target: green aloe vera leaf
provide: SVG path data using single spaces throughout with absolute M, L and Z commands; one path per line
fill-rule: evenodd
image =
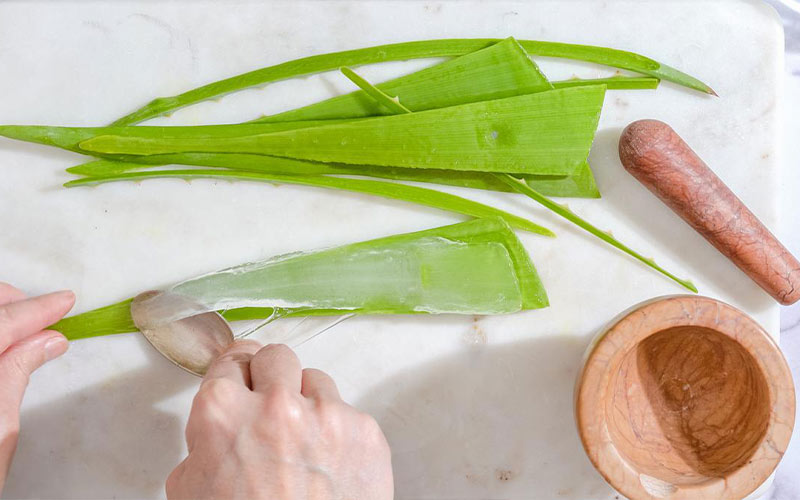
M 76 340 L 100 336 L 133 332 L 137 331 L 130 312 L 131 298 L 116 303 L 86 312 L 64 318 L 49 328 L 61 332 L 70 340 Z M 237 321 L 266 319 L 272 317 L 275 313 L 275 308 L 262 308 L 244 307 L 219 311 L 227 321 Z M 327 310 L 306 310 L 283 311 L 281 317 L 320 315 L 338 315 L 342 312 Z
M 510 227 L 500 219 L 480 219 L 439 230 L 399 235 L 322 251 L 284 257 L 238 266 L 176 284 L 169 291 L 192 300 L 212 310 L 236 307 L 278 307 L 292 310 L 305 308 L 347 311 L 358 309 L 387 314 L 412 313 L 502 314 L 547 305 L 543 290 L 526 253 L 520 259 L 513 256 L 511 246 L 518 242 Z M 521 272 L 520 266 L 525 267 L 529 272 Z
M 652 77 L 636 77 L 614 76 L 606 78 L 582 79 L 575 78 L 573 79 L 551 82 L 554 88 L 561 88 L 590 85 L 605 85 L 608 90 L 652 90 L 658 88 L 660 80 Z
M 574 213 L 567 207 L 554 202 L 535 190 L 519 179 L 507 174 L 497 174 L 497 176 L 518 192 L 527 196 L 557 214 L 602 240 L 636 259 L 691 291 L 697 293 L 697 287 L 689 280 L 680 278 L 661 267 L 651 258 L 646 257 L 620 242 L 609 233 L 598 228 Z
M 541 91 L 552 88 L 536 66 L 512 38 L 489 47 L 445 62 L 376 86 L 403 95 L 403 101 L 424 108 L 469 102 L 473 100 Z M 454 185 L 473 188 L 509 191 L 509 187 L 484 173 L 462 172 L 431 169 L 410 169 L 386 167 L 334 165 L 284 158 L 253 155 L 203 153 L 186 153 L 140 157 L 130 157 L 127 164 L 101 160 L 67 169 L 71 173 L 82 175 L 106 175 L 147 168 L 132 162 L 195 165 L 290 174 L 328 174 L 357 175 Z M 310 106 L 271 117 L 270 120 L 314 120 L 375 115 L 380 113 L 380 107 L 362 91 L 330 99 Z M 591 169 L 585 164 L 575 176 L 526 176 L 527 180 L 540 190 L 554 196 L 599 197 Z M 343 70 L 358 79 L 353 70 Z M 367 84 L 366 89 L 372 92 L 375 87 Z M 147 160 L 158 156 L 161 160 Z
M 489 206 L 451 194 L 420 187 L 385 181 L 308 175 L 285 175 L 229 170 L 187 169 L 183 170 L 152 170 L 137 172 L 129 172 L 106 176 L 81 178 L 64 183 L 65 187 L 73 187 L 85 185 L 93 185 L 118 181 L 136 181 L 151 178 L 179 178 L 186 179 L 207 178 L 248 181 L 312 186 L 356 192 L 400 200 L 478 218 L 499 217 L 506 221 L 511 227 L 546 236 L 556 236 L 550 230 L 523 218 Z
M 369 92 L 378 92 L 401 97 L 403 105 L 416 111 L 448 107 L 480 101 L 491 100 L 546 90 L 553 88 L 535 64 L 512 37 L 488 47 L 374 86 L 368 85 Z M 254 122 L 261 123 L 308 120 L 353 118 L 392 114 L 388 109 L 384 109 L 363 90 L 338 96 L 307 106 L 262 118 Z M 350 68 L 344 70 L 354 74 Z
M 253 153 L 335 163 L 360 164 L 414 168 L 434 168 L 548 175 L 568 175 L 576 173 L 586 161 L 602 107 L 605 85 L 561 89 L 408 114 L 361 119 L 351 122 L 249 136 L 216 138 L 156 139 L 114 135 L 102 135 L 80 142 L 80 149 L 94 154 L 145 155 L 190 152 Z
M 210 167 L 288 175 L 338 175 L 361 176 L 402 181 L 411 181 L 495 191 L 508 192 L 514 191 L 490 173 L 431 169 L 415 169 L 361 165 L 354 166 L 329 164 L 261 155 L 202 153 L 179 153 L 181 154 L 132 157 L 128 162 L 101 159 L 68 168 L 66 172 L 89 177 L 99 177 L 173 164 Z M 547 196 L 564 197 L 597 198 L 601 197 L 592 172 L 587 162 L 576 174 L 569 176 L 528 175 L 522 176 L 528 184 Z
M 672 274 L 656 264 L 652 258 L 647 258 L 617 240 L 607 232 L 600 230 L 577 215 L 565 206 L 560 205 L 550 200 L 527 185 L 523 180 L 514 178 L 511 174 L 495 174 L 497 178 L 519 193 L 524 194 L 535 201 L 593 235 L 628 254 L 683 286 L 696 293 L 697 289 L 690 281 L 681 279 Z M 379 92 L 368 92 L 368 94 L 384 105 L 391 98 Z M 407 114 L 412 113 L 410 109 L 397 103 L 398 112 Z M 366 89 L 372 84 L 361 78 L 359 82 L 359 86 Z
M 201 139 L 235 137 L 262 134 L 341 123 L 346 120 L 323 120 L 321 121 L 287 122 L 262 124 L 205 125 L 201 126 L 150 126 L 128 127 L 68 127 L 29 125 L 0 125 L 0 135 L 12 139 L 51 146 L 79 153 L 88 154 L 80 148 L 80 143 L 98 136 L 108 135 L 157 139 Z
M 132 125 L 151 118 L 167 114 L 177 109 L 199 102 L 219 97 L 237 91 L 295 77 L 335 70 L 343 66 L 356 66 L 375 63 L 423 58 L 454 57 L 477 51 L 497 43 L 499 39 L 442 39 L 405 42 L 311 56 L 282 63 L 224 79 L 196 88 L 175 96 L 154 99 L 146 105 L 114 122 L 116 126 Z M 709 86 L 691 76 L 646 57 L 631 52 L 602 47 L 530 40 L 519 40 L 520 45 L 530 55 L 580 60 L 609 66 L 672 82 L 701 92 L 716 95 Z
M 387 97 L 380 101 L 384 108 L 391 112 L 388 114 L 396 114 L 397 111 L 404 109 L 397 98 L 393 98 L 384 93 L 379 89 L 375 87 L 366 85 L 361 86 L 365 81 L 348 67 L 341 68 L 341 72 L 357 85 L 362 88 L 362 91 L 368 94 L 373 100 L 377 96 Z M 375 113 L 370 113 L 370 115 L 382 114 L 376 111 Z
M 501 218 L 481 219 L 413 233 L 397 235 L 315 252 L 294 254 L 243 265 L 204 275 L 175 285 L 170 291 L 191 299 L 211 309 L 219 309 L 228 320 L 260 319 L 272 316 L 275 307 L 289 306 L 287 315 L 330 314 L 410 314 L 433 313 L 494 314 L 546 307 L 548 303 L 546 293 L 527 253 L 509 226 Z M 51 327 L 71 339 L 135 331 L 128 300 L 63 319 Z

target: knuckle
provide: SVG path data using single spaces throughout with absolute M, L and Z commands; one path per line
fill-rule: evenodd
M 259 350 L 258 357 L 264 357 L 268 359 L 282 358 L 289 357 L 296 357 L 295 353 L 285 344 L 269 344 Z
M 165 485 L 165 491 L 168 498 L 174 498 L 177 493 L 178 487 L 178 476 L 177 469 L 174 469 L 169 475 L 166 480 Z
M 30 369 L 28 361 L 22 354 L 17 352 L 18 353 L 8 353 L 11 355 L 6 356 L 8 365 L 9 375 L 14 379 L 23 381 L 26 386 L 30 377 Z
M 371 444 L 385 446 L 388 450 L 388 444 L 381 428 L 376 420 L 370 415 L 363 413 L 359 413 L 358 420 L 359 418 L 359 426 L 363 435 Z
M 303 412 L 302 403 L 297 396 L 287 389 L 283 387 L 274 387 L 264 394 L 264 411 L 272 418 L 287 423 L 297 421 L 302 418 Z
M 203 386 L 194 399 L 192 415 L 196 418 L 198 427 L 204 431 L 219 431 L 227 434 L 235 428 L 236 408 L 240 406 L 239 401 L 239 388 L 237 384 L 225 379 L 214 379 L 204 382 Z
M 234 381 L 224 378 L 215 378 L 204 381 L 198 394 L 200 398 L 209 402 L 226 402 L 238 396 L 240 390 L 242 386 Z
M 11 329 L 16 322 L 16 317 L 13 312 L 12 308 L 5 306 L 0 306 L 0 331 Z

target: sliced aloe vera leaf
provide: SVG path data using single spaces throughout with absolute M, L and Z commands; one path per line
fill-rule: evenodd
M 523 180 L 515 178 L 508 174 L 495 174 L 498 179 L 506 184 L 517 192 L 524 194 L 550 210 L 604 241 L 630 255 L 685 287 L 696 293 L 698 291 L 690 281 L 681 279 L 670 273 L 655 263 L 652 258 L 645 258 L 635 251 L 617 240 L 607 232 L 600 230 L 577 215 L 565 206 L 560 205 L 550 200 L 527 185 Z M 379 92 L 368 92 L 368 94 L 382 104 L 386 104 L 391 98 Z M 370 83 L 359 77 L 358 84 L 363 89 L 369 89 Z M 412 111 L 396 102 L 399 113 L 412 113 Z
M 404 167 L 556 175 L 573 175 L 584 165 L 592 143 L 602 107 L 606 86 L 598 85 L 554 90 L 409 114 L 361 119 L 351 122 L 242 137 L 172 139 L 132 137 L 123 135 L 102 135 L 80 142 L 80 149 L 91 153 L 121 155 L 144 155 L 193 152 L 240 153 L 262 154 L 326 162 Z
M 575 78 L 573 79 L 551 82 L 554 88 L 561 88 L 590 85 L 605 85 L 608 90 L 652 90 L 658 88 L 660 80 L 653 77 L 636 77 L 614 76 L 606 78 L 582 79 Z
M 80 147 L 80 143 L 98 136 L 108 135 L 154 139 L 201 139 L 235 137 L 262 134 L 341 123 L 346 120 L 322 120 L 320 121 L 288 122 L 261 124 L 244 124 L 189 126 L 150 126 L 128 127 L 68 127 L 29 125 L 0 125 L 0 136 L 22 141 L 47 145 L 79 153 L 86 154 Z
M 448 107 L 479 101 L 490 100 L 553 89 L 535 64 L 512 37 L 488 47 L 374 86 L 370 85 L 369 92 L 379 92 L 394 96 L 399 96 L 404 106 L 417 111 Z M 256 124 L 289 121 L 352 118 L 394 114 L 388 108 L 384 109 L 363 90 L 338 96 L 307 106 L 255 120 Z M 386 102 L 394 110 L 399 110 L 395 105 Z
M 284 175 L 228 170 L 187 169 L 185 170 L 151 170 L 139 172 L 128 172 L 109 176 L 80 178 L 64 183 L 65 187 L 73 187 L 85 185 L 94 185 L 118 181 L 136 181 L 151 178 L 180 178 L 184 179 L 211 178 L 312 186 L 356 192 L 400 200 L 478 218 L 499 217 L 506 221 L 511 227 L 546 236 L 556 236 L 550 230 L 526 219 L 486 205 L 454 195 L 425 188 L 386 181 L 307 175 Z
M 114 122 L 116 126 L 132 125 L 153 117 L 160 116 L 186 106 L 248 88 L 305 75 L 335 70 L 343 66 L 352 67 L 367 64 L 423 58 L 454 57 L 477 51 L 499 42 L 499 39 L 442 39 L 405 42 L 311 56 L 282 63 L 224 79 L 196 88 L 175 96 L 154 99 L 146 105 Z M 529 40 L 518 41 L 528 54 L 585 61 L 619 68 L 671 82 L 706 93 L 716 95 L 709 86 L 689 75 L 641 55 L 626 51 L 602 47 Z
M 101 159 L 68 168 L 66 172 L 89 177 L 101 177 L 172 164 L 222 168 L 226 169 L 289 175 L 345 175 L 429 183 L 503 192 L 514 191 L 490 173 L 431 169 L 414 169 L 365 165 L 352 166 L 329 164 L 260 155 L 204 153 L 183 153 L 171 155 L 157 155 L 132 158 L 128 161 L 121 161 Z M 597 198 L 601 197 L 592 172 L 587 162 L 575 175 L 569 176 L 526 175 L 522 176 L 528 184 L 547 196 L 564 197 Z
M 520 193 L 525 195 L 598 238 L 629 255 L 662 274 L 694 293 L 698 292 L 696 286 L 689 280 L 680 278 L 660 266 L 651 258 L 647 258 L 616 239 L 608 231 L 603 231 L 577 215 L 567 207 L 554 202 L 535 190 L 519 179 L 507 174 L 498 174 L 497 177 L 505 182 L 511 187 Z
M 365 92 L 389 92 L 403 96 L 402 102 L 419 109 L 426 109 L 546 90 L 553 88 L 516 41 L 508 39 L 489 47 L 433 66 L 374 87 L 365 80 L 363 90 L 333 98 L 309 106 L 270 117 L 263 121 L 301 120 L 305 123 L 331 118 L 360 117 L 381 114 L 381 108 Z M 454 185 L 474 188 L 509 191 L 509 187 L 484 173 L 427 169 L 410 169 L 374 166 L 354 166 L 326 164 L 285 158 L 235 154 L 187 153 L 160 156 L 160 160 L 150 160 L 153 156 L 128 159 L 155 164 L 175 164 L 207 166 L 288 174 L 326 174 L 357 175 Z M 526 176 L 527 181 L 542 191 L 554 196 L 598 197 L 598 193 L 591 170 L 585 164 L 575 176 Z M 67 169 L 71 173 L 91 176 L 106 175 L 147 168 L 131 162 L 122 165 L 109 161 L 102 160 Z M 353 71 L 342 69 L 358 84 L 359 78 Z M 403 106 L 387 99 L 385 104 L 401 110 Z
M 287 315 L 328 314 L 410 314 L 433 313 L 488 314 L 509 313 L 548 306 L 547 296 L 529 256 L 509 226 L 500 218 L 476 220 L 424 231 L 387 237 L 316 252 L 295 254 L 230 268 L 179 283 L 170 290 L 210 309 L 218 309 L 230 320 L 270 318 L 276 306 L 288 307 Z M 71 339 L 128 332 L 137 330 L 130 316 L 130 299 L 64 319 L 51 327 Z M 173 316 L 180 317 L 183 311 L 173 311 Z

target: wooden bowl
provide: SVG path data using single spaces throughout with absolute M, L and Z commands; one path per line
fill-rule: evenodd
M 590 345 L 575 389 L 575 412 L 580 437 L 591 462 L 612 486 L 630 499 L 741 499 L 761 485 L 775 469 L 789 443 L 794 421 L 795 397 L 790 370 L 777 345 L 761 326 L 740 310 L 711 298 L 695 296 L 673 296 L 647 301 L 619 315 Z

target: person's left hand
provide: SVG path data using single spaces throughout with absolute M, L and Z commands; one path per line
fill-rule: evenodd
M 43 364 L 63 354 L 67 349 L 68 343 L 65 337 L 56 331 L 43 329 L 59 320 L 73 307 L 75 295 L 69 291 L 57 292 L 29 299 L 19 290 L 10 285 L 0 282 L 0 493 L 2 491 L 6 476 L 16 447 L 20 424 L 20 406 L 31 374 Z

